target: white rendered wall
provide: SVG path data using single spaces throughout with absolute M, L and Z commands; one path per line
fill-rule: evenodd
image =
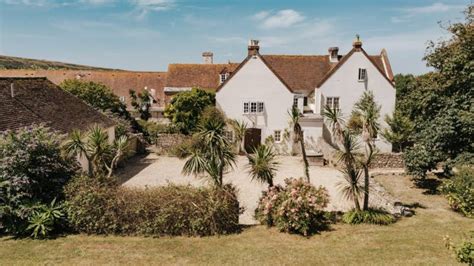
M 386 114 L 390 115 L 394 112 L 396 92 L 395 89 L 388 80 L 384 77 L 367 57 L 361 52 L 356 52 L 318 89 L 316 89 L 316 113 L 320 113 L 324 106 L 326 97 L 339 97 L 339 104 L 345 119 L 349 117 L 354 105 L 358 100 L 365 90 L 369 90 L 373 92 L 375 97 L 375 101 L 381 106 L 381 111 L 380 122 L 383 128 L 387 126 L 384 120 Z M 381 152 L 391 152 L 391 144 L 383 140 L 380 137 L 376 142 L 377 146 Z M 363 68 L 367 69 L 367 80 L 364 82 L 358 82 L 358 68 Z
M 292 106 L 294 96 L 265 64 L 259 57 L 249 59 L 243 67 L 217 92 L 216 97 L 217 105 L 225 114 L 229 119 L 235 119 L 247 122 L 249 128 L 252 127 L 262 129 L 262 143 L 268 136 L 273 135 L 273 130 L 281 130 L 283 134 L 284 129 L 289 128 L 289 118 L 288 111 Z M 265 110 L 263 115 L 243 115 L 243 103 L 247 101 L 259 101 L 264 102 Z

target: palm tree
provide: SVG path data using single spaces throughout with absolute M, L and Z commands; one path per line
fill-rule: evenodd
M 364 156 L 360 161 L 364 174 L 364 198 L 363 209 L 367 210 L 369 206 L 369 185 L 370 179 L 369 168 L 370 164 L 376 153 L 374 140 L 377 136 L 380 126 L 378 121 L 380 117 L 380 106 L 376 104 L 373 93 L 370 91 L 366 91 L 355 105 L 352 115 L 356 120 L 360 121 L 362 139 L 365 145 Z
M 118 162 L 123 156 L 126 150 L 128 144 L 128 140 L 126 136 L 122 136 L 111 144 L 110 145 L 107 133 L 97 125 L 95 125 L 85 134 L 84 134 L 77 130 L 72 132 L 67 141 L 63 145 L 63 150 L 70 156 L 78 156 L 80 157 L 85 156 L 88 163 L 88 175 L 90 176 L 102 174 L 107 170 L 107 177 L 111 177 Z
M 304 169 L 305 175 L 307 182 L 310 182 L 309 171 L 309 164 L 307 158 L 304 142 L 304 137 L 302 128 L 300 124 L 300 120 L 301 114 L 299 110 L 296 106 L 293 106 L 291 110 L 290 112 L 289 110 L 290 119 L 290 123 L 293 128 L 294 139 L 293 137 L 294 144 L 295 143 L 300 143 L 304 164 Z
M 196 136 L 199 140 L 197 145 L 192 148 L 188 159 L 183 167 L 182 172 L 187 175 L 193 174 L 196 176 L 204 174 L 207 174 L 213 182 L 216 187 L 222 187 L 223 183 L 223 177 L 224 173 L 235 165 L 235 155 L 232 150 L 232 146 L 228 139 L 224 136 L 225 122 L 221 117 L 217 117 L 214 119 L 206 119 L 200 122 Z
M 342 168 L 341 172 L 346 182 L 341 182 L 338 184 L 340 188 L 343 195 L 349 200 L 354 201 L 355 209 L 360 212 L 360 206 L 359 199 L 364 190 L 359 181 L 361 174 L 361 170 L 357 167 L 357 163 L 355 153 L 359 147 L 354 137 L 350 131 L 346 129 L 341 132 L 341 143 L 342 149 L 338 151 L 339 160 L 342 164 Z
M 331 128 L 332 135 L 336 141 L 336 144 L 342 141 L 342 133 L 345 122 L 342 116 L 342 114 L 340 110 L 336 108 L 332 108 L 328 105 L 327 104 L 324 108 L 323 116 L 329 121 Z
M 239 148 L 239 154 L 242 152 L 246 153 L 244 146 L 244 140 L 247 129 L 247 123 L 243 121 L 235 120 L 231 120 L 231 122 L 230 123 L 234 131 L 236 138 L 238 142 Z
M 257 180 L 263 183 L 268 183 L 269 188 L 274 186 L 273 179 L 276 173 L 279 164 L 276 160 L 276 155 L 271 147 L 264 145 L 260 145 L 253 150 L 253 154 L 246 155 L 249 161 L 249 166 L 250 168 L 249 173 L 252 178 Z

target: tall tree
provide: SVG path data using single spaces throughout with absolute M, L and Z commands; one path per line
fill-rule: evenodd
M 304 134 L 302 128 L 300 124 L 300 120 L 301 114 L 299 109 L 295 106 L 293 106 L 291 110 L 290 112 L 289 110 L 290 122 L 291 127 L 292 125 L 293 131 L 293 141 L 295 144 L 298 143 L 300 144 L 301 151 L 303 159 L 304 165 L 304 172 L 307 182 L 310 182 L 309 169 L 309 165 L 306 153 L 306 151 L 304 143 Z
M 215 93 L 209 92 L 194 88 L 191 91 L 181 92 L 176 95 L 167 106 L 165 110 L 165 116 L 169 118 L 174 125 L 184 134 L 190 134 L 196 131 L 200 117 L 204 109 L 208 106 L 215 106 Z
M 367 210 L 369 206 L 370 181 L 369 166 L 373 159 L 376 152 L 375 141 L 374 141 L 378 134 L 380 127 L 379 123 L 380 113 L 380 106 L 376 104 L 373 93 L 372 91 L 365 91 L 354 107 L 351 120 L 359 121 L 360 128 L 358 130 L 364 143 L 364 157 L 359 160 L 364 172 L 364 196 L 363 209 Z
M 474 137 L 474 74 L 474 26 L 474 7 L 471 3 L 465 11 L 465 21 L 448 25 L 446 29 L 451 35 L 450 39 L 436 43 L 430 42 L 425 58 L 427 65 L 434 68 L 434 72 L 417 78 L 415 90 L 406 97 L 410 99 L 411 118 L 415 124 L 414 147 L 408 149 L 405 153 L 405 161 L 408 172 L 419 176 L 424 177 L 427 171 L 431 170 L 441 163 L 445 165 L 446 174 L 454 164 L 474 164 L 474 146 L 472 141 Z
M 248 154 L 247 157 L 249 161 L 249 173 L 252 178 L 259 181 L 263 183 L 267 183 L 269 187 L 273 187 L 274 184 L 273 181 L 275 175 L 279 164 L 276 159 L 276 155 L 271 146 L 267 146 L 262 144 L 254 149 L 252 154 Z

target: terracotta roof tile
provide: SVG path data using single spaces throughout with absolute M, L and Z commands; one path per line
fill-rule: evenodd
M 115 122 L 74 96 L 66 92 L 45 78 L 0 78 L 0 119 L 0 131 L 11 129 L 15 129 L 41 123 L 56 130 L 66 133 L 70 132 L 75 129 L 85 130 L 94 124 L 98 124 L 104 127 L 109 127 L 115 125 Z M 14 98 L 11 94 L 11 84 L 13 84 Z
M 166 79 L 166 72 L 145 72 L 125 71 L 83 70 L 0 70 L 0 77 L 45 77 L 54 83 L 58 85 L 67 79 L 77 79 L 102 83 L 108 87 L 118 96 L 125 96 L 126 101 L 130 106 L 129 90 L 132 89 L 138 92 L 142 92 L 146 86 L 151 92 L 151 88 L 155 90 L 155 97 L 158 106 L 163 106 L 165 102 L 164 86 Z
M 168 67 L 168 74 L 166 83 L 166 87 L 176 87 L 180 88 L 185 87 L 196 87 L 204 89 L 210 89 L 215 90 L 219 85 L 219 75 L 223 70 L 227 70 L 230 74 L 237 68 L 239 64 L 233 63 L 229 63 L 227 64 L 170 64 Z

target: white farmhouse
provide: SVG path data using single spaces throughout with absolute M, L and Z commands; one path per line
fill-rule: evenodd
M 260 55 L 258 41 L 251 40 L 248 47 L 248 56 L 226 80 L 218 87 L 216 97 L 218 107 L 223 111 L 228 118 L 246 121 L 250 129 L 245 141 L 247 144 L 260 143 L 270 139 L 275 142 L 280 152 L 289 152 L 289 143 L 288 137 L 290 130 L 288 112 L 295 103 L 302 112 L 301 124 L 303 128 L 306 146 L 309 152 L 319 153 L 321 141 L 330 142 L 331 137 L 329 131 L 325 125 L 321 114 L 325 105 L 340 109 L 345 118 L 349 117 L 355 103 L 365 91 L 369 90 L 373 92 L 377 103 L 381 105 L 381 126 L 387 126 L 383 120 L 384 116 L 393 112 L 395 104 L 395 92 L 391 67 L 385 49 L 378 55 L 368 55 L 362 47 L 362 42 L 358 39 L 353 42 L 353 48 L 346 56 L 338 55 L 338 47 L 330 47 L 328 55 Z M 391 152 L 391 145 L 378 137 L 376 144 L 381 152 Z

